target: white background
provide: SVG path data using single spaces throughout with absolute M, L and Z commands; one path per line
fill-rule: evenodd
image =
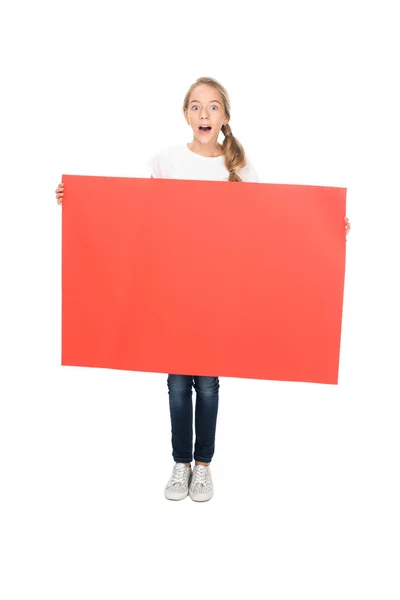
M 399 190 L 399 25 L 394 2 L 257 2 L 237 2 L 5 2 L 1 9 L 1 201 L 0 208 L 1 284 L 0 545 L 2 570 L 0 592 L 2 600 L 53 599 L 204 598 L 335 599 L 396 599 L 400 598 L 399 456 Z M 181 109 L 187 89 L 198 76 L 215 76 L 228 90 L 232 103 L 231 128 L 252 159 L 262 182 L 347 186 L 347 214 L 353 227 L 348 237 L 339 386 L 221 378 L 215 454 L 211 466 L 215 492 L 211 502 L 168 502 L 162 493 L 173 467 L 166 374 L 61 367 L 61 213 L 53 193 L 63 173 L 147 177 L 146 160 L 165 146 L 192 141 Z

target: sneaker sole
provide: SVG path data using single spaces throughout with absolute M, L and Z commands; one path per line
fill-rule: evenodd
M 208 501 L 213 497 L 213 493 L 212 492 L 211 496 L 201 498 L 203 497 L 199 496 L 201 497 L 196 497 L 190 494 L 190 492 L 189 491 L 189 495 L 192 500 L 198 502 L 204 502 Z
M 169 500 L 178 501 L 183 499 L 187 497 L 188 496 L 188 492 L 184 495 L 170 495 L 166 492 L 164 492 L 165 498 Z

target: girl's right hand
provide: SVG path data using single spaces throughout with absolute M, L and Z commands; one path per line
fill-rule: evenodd
M 57 204 L 62 204 L 63 192 L 63 183 L 60 183 L 57 188 L 56 191 Z

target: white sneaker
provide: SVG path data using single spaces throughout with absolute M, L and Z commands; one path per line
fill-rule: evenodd
M 184 498 L 188 495 L 188 488 L 192 475 L 192 470 L 190 465 L 189 467 L 184 463 L 175 463 L 172 474 L 164 490 L 164 494 L 167 499 L 174 500 L 180 500 Z
M 213 484 L 211 476 L 210 466 L 200 465 L 195 465 L 189 487 L 189 495 L 192 500 L 197 501 L 206 501 L 210 499 L 213 495 Z

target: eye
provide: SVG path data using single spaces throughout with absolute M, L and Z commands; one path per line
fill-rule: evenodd
M 218 106 L 216 105 L 212 105 L 211 109 L 212 108 L 216 108 L 214 109 L 218 110 Z M 197 105 L 196 106 L 195 104 L 193 107 L 192 105 L 192 110 L 199 107 Z

